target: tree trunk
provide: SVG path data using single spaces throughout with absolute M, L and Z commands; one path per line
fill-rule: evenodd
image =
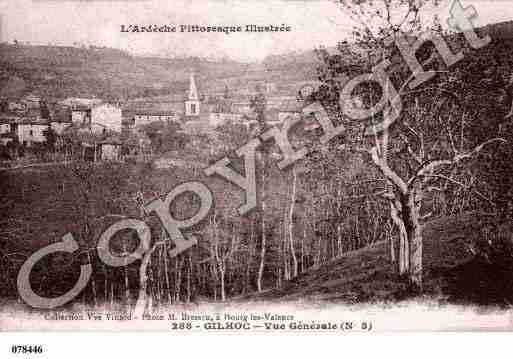
M 177 257 L 176 264 L 176 272 L 177 272 L 175 288 L 175 302 L 179 303 L 181 299 L 181 295 L 182 276 L 182 272 L 184 260 L 183 256 L 178 262 L 178 258 Z
M 93 298 L 95 307 L 97 307 L 98 303 L 97 300 L 96 281 L 94 277 L 94 275 L 91 282 L 91 285 L 93 294 Z M 90 253 L 90 251 L 87 251 L 88 260 L 90 265 L 93 265 Z
M 221 301 L 223 301 L 223 303 L 226 299 L 225 286 L 225 270 L 224 265 L 220 265 L 219 268 L 221 284 Z
M 148 266 L 151 262 L 151 256 L 157 247 L 155 244 L 144 256 L 141 263 L 139 271 L 139 280 L 140 282 L 138 299 L 134 311 L 134 318 L 141 319 L 145 311 L 148 304 L 147 295 L 147 288 L 148 276 L 147 269 L 148 271 Z
M 353 250 L 355 250 L 359 249 L 359 245 L 360 239 L 359 241 L 360 236 L 359 225 L 359 214 L 357 213 L 355 217 L 355 241 L 353 246 Z
M 224 301 L 224 271 L 222 265 L 222 259 L 220 258 L 219 247 L 219 238 L 217 230 L 217 221 L 216 214 L 215 212 L 212 218 L 213 232 L 213 236 L 212 251 L 215 263 L 214 267 L 216 279 L 216 286 L 217 288 L 217 280 L 219 274 L 221 283 L 221 300 Z M 215 297 L 218 295 L 215 293 Z
M 107 308 L 108 298 L 108 277 L 107 272 L 105 268 L 106 267 L 102 265 L 102 268 L 104 276 L 104 307 Z
M 399 235 L 399 248 L 398 263 L 399 275 L 402 276 L 406 275 L 409 269 L 409 262 L 408 237 L 403 218 L 402 217 L 402 206 L 400 201 L 395 201 L 395 203 L 391 205 L 391 216 L 394 223 L 397 226 Z
M 188 258 L 189 264 L 187 274 L 187 293 L 186 302 L 187 304 L 190 303 L 191 297 L 191 274 L 193 269 L 192 260 L 192 256 L 191 251 L 189 251 Z
M 337 226 L 337 243 L 336 256 L 339 257 L 343 253 L 342 246 L 342 232 L 341 225 L 340 222 Z
M 388 223 L 387 222 L 386 233 L 390 248 L 390 260 L 392 264 L 395 264 L 397 260 L 396 255 L 395 240 L 392 231 L 391 225 Z
M 214 295 L 214 301 L 217 301 L 217 292 L 218 280 L 217 267 L 216 269 L 217 264 L 213 262 L 212 263 L 210 267 L 211 267 L 211 271 L 214 277 L 214 283 L 213 287 Z
M 305 266 L 304 259 L 304 247 L 306 236 L 306 219 L 305 222 L 303 224 L 303 235 L 301 236 L 300 251 L 300 273 L 303 273 L 304 271 Z
M 113 310 L 114 306 L 114 282 L 115 281 L 111 280 L 110 293 L 110 310 Z
M 253 221 L 251 221 L 251 228 L 249 241 L 248 246 L 248 256 L 246 266 L 245 283 L 243 291 L 244 295 L 250 292 L 251 280 L 251 266 L 254 253 L 253 246 L 254 236 L 254 232 Z
M 403 215 L 408 240 L 409 252 L 409 266 L 408 277 L 413 289 L 420 290 L 422 289 L 422 230 L 419 220 L 420 201 L 417 202 L 417 191 L 412 191 L 408 196 Z
M 263 154 L 263 165 L 261 170 L 262 172 L 261 179 L 262 177 L 262 189 L 261 194 L 262 192 L 261 217 L 261 245 L 260 262 L 257 280 L 257 288 L 258 292 L 262 292 L 262 284 L 264 268 L 265 263 L 266 247 L 266 231 L 265 212 L 266 208 L 265 197 L 266 196 L 265 185 L 266 178 L 265 173 L 265 154 Z
M 407 275 L 408 279 L 413 290 L 420 291 L 422 288 L 422 228 L 419 221 L 420 203 L 417 192 L 414 188 L 405 195 L 401 195 L 400 200 L 391 205 L 391 210 L 392 218 L 399 231 L 399 256 L 398 260 L 399 270 L 399 274 L 403 276 Z
M 129 280 L 128 276 L 127 261 L 125 257 L 125 265 L 123 266 L 124 270 L 124 274 L 125 294 L 125 299 L 128 306 L 130 305 L 130 297 Z M 126 247 L 126 243 L 127 242 L 123 241 L 123 251 L 126 256 L 127 251 Z
M 293 224 L 293 216 L 295 207 L 296 197 L 296 188 L 297 178 L 295 166 L 293 166 L 292 169 L 293 180 L 292 183 L 292 189 L 290 209 L 289 211 L 288 226 L 290 249 L 293 261 L 293 277 L 297 277 L 298 273 L 298 262 L 294 247 Z
M 169 275 L 169 269 L 167 256 L 168 256 L 167 246 L 167 242 L 164 242 L 164 269 L 166 284 L 167 288 L 166 288 L 168 303 L 168 305 L 171 305 L 172 301 L 171 296 L 171 291 Z M 163 234 L 162 237 L 164 237 Z
M 155 292 L 154 287 L 154 278 L 153 271 L 150 259 L 150 264 L 148 268 L 148 274 L 149 274 L 148 278 L 149 283 L 148 288 L 148 298 L 147 307 L 150 312 L 153 310 L 154 302 L 154 296 Z
M 285 211 L 284 214 L 284 218 L 283 225 L 284 223 L 281 233 L 281 249 L 283 264 L 283 279 L 286 280 L 290 280 L 290 272 L 289 267 L 288 252 L 287 248 L 288 244 L 287 242 L 286 225 L 285 221 L 286 223 Z M 281 279 L 281 276 L 278 276 L 278 279 Z

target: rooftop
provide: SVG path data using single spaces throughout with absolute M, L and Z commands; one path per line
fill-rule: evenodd
M 8 111 L 0 112 L 0 123 L 7 123 L 28 124 L 48 124 L 49 120 L 41 118 L 41 113 L 40 109 L 31 109 L 22 112 L 12 111 Z
M 146 110 L 148 111 L 140 110 L 142 111 L 137 111 L 136 110 L 135 115 L 144 116 L 176 116 L 176 112 L 172 111 L 154 110 Z
M 97 105 L 102 103 L 103 101 L 100 99 L 92 98 L 94 99 L 79 98 L 75 98 L 71 97 L 64 100 L 60 102 L 60 104 L 65 106 L 74 108 L 77 107 L 91 108 Z

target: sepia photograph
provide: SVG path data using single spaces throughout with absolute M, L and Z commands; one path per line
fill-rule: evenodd
M 0 0 L 0 296 L 0 332 L 161 332 L 191 336 L 203 334 L 250 334 L 331 335 L 395 332 L 512 332 L 513 326 L 513 8 L 507 0 L 106 0 Z M 8 354 L 14 357 L 42 356 L 47 348 L 34 342 L 9 341 Z

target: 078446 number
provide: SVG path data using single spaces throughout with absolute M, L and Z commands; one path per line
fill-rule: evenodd
M 11 345 L 11 350 L 13 354 L 42 354 L 43 352 L 43 346 L 41 345 Z

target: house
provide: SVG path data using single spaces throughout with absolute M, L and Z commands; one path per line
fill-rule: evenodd
M 30 147 L 34 143 L 42 143 L 46 141 L 45 132 L 49 126 L 48 120 L 40 119 L 25 119 L 17 124 L 17 131 L 19 142 L 26 146 Z
M 81 105 L 76 105 L 71 108 L 71 120 L 74 125 L 80 125 L 78 126 L 89 124 L 91 120 L 91 109 L 89 106 Z
M 69 122 L 63 122 L 51 121 L 50 124 L 51 128 L 54 130 L 57 135 L 62 135 L 67 128 L 71 126 L 71 123 Z
M 105 129 L 121 133 L 122 112 L 120 107 L 106 103 L 92 107 L 91 112 L 91 128 L 94 132 Z
M 164 121 L 168 122 L 171 121 L 176 122 L 179 120 L 179 116 L 173 111 L 153 111 L 149 110 L 147 111 L 141 111 L 136 113 L 133 118 L 133 127 L 137 127 L 158 121 Z
M 232 103 L 232 105 L 231 112 L 236 113 L 244 114 L 248 114 L 253 112 L 253 110 L 249 101 L 238 101 L 240 102 L 236 102 Z
M 29 94 L 22 98 L 22 103 L 24 103 L 27 109 L 38 109 L 40 108 L 41 98 L 32 94 Z
M 14 126 L 13 126 L 9 123 L 0 123 L 0 142 L 2 145 L 6 145 L 10 142 L 13 141 L 14 135 L 15 137 L 14 130 Z
M 7 143 L 17 138 L 18 141 L 25 146 L 30 146 L 34 143 L 41 143 L 46 141 L 45 132 L 48 128 L 49 124 L 49 120 L 41 118 L 39 109 L 32 109 L 21 113 L 11 112 L 7 111 L 0 114 L 0 136 L 3 138 L 2 143 Z
M 52 113 L 50 121 L 50 127 L 59 135 L 63 135 L 64 131 L 72 125 L 71 116 L 71 112 L 69 108 L 62 106 L 56 106 L 52 108 Z
M 78 156 L 83 160 L 95 162 L 105 158 L 111 160 L 116 159 L 120 156 L 121 152 L 122 141 L 120 139 L 121 135 L 115 132 L 106 130 L 105 132 L 100 133 L 96 133 L 84 126 L 72 124 L 64 132 L 65 137 L 72 140 L 66 143 L 72 153 L 72 156 Z M 73 149 L 75 143 L 80 146 L 80 153 Z M 105 150 L 105 156 L 103 153 Z
M 12 112 L 23 112 L 27 110 L 26 104 L 16 101 L 8 101 L 7 104 L 7 111 Z
M 0 123 L 0 135 L 5 134 L 7 134 L 11 132 L 11 129 L 12 127 L 10 123 Z
M 101 99 L 93 98 L 94 99 L 80 98 L 72 97 L 61 101 L 59 104 L 65 107 L 71 108 L 82 105 L 83 106 L 91 107 L 95 105 L 100 104 L 103 102 Z
M 76 125 L 87 128 L 95 134 L 104 133 L 109 130 L 120 133 L 122 128 L 122 113 L 120 107 L 107 103 L 102 103 L 95 99 L 84 101 L 72 101 L 62 102 L 71 104 L 70 108 L 71 112 L 71 122 Z
M 122 142 L 117 135 L 113 135 L 100 142 L 100 147 L 101 159 L 105 161 L 114 161 L 120 159 L 121 152 Z
M 219 126 L 227 122 L 243 122 L 244 116 L 243 114 L 227 112 L 213 112 L 209 114 L 209 116 L 208 121 L 210 126 L 215 127 Z

